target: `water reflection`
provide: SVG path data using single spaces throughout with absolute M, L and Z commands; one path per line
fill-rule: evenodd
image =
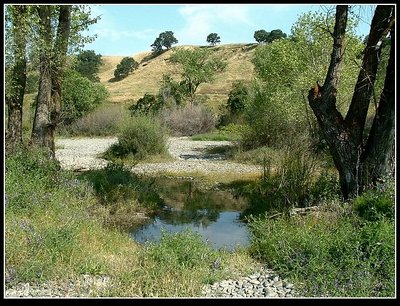
M 196 182 L 188 180 L 159 179 L 156 183 L 159 188 L 160 195 L 167 205 L 148 223 L 132 231 L 131 236 L 140 243 L 148 241 L 159 242 L 163 230 L 173 233 L 183 231 L 188 228 L 194 232 L 198 232 L 205 241 L 209 241 L 213 247 L 231 250 L 238 246 L 246 247 L 249 243 L 248 232 L 246 227 L 239 219 L 241 213 L 247 206 L 245 199 L 233 197 L 231 193 L 227 191 L 215 190 L 202 190 L 196 186 Z

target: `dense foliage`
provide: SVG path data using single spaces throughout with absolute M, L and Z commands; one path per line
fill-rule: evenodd
M 154 42 L 151 46 L 154 53 L 157 53 L 162 51 L 164 46 L 167 50 L 169 49 L 173 46 L 171 45 L 178 43 L 178 41 L 175 37 L 173 32 L 171 31 L 166 31 L 161 33 L 160 33 L 158 37 L 156 38 Z
M 75 70 L 81 74 L 81 75 L 86 77 L 90 80 L 94 82 L 99 82 L 100 80 L 97 74 L 102 63 L 101 54 L 96 54 L 95 51 L 91 50 L 84 50 L 79 53 L 76 58 Z
M 220 36 L 216 33 L 210 33 L 207 37 L 206 41 L 212 45 L 212 46 L 216 45 L 216 44 L 221 42 Z
M 62 101 L 61 116 L 63 124 L 69 124 L 78 119 L 86 115 L 104 102 L 105 102 L 109 95 L 108 91 L 103 84 L 98 83 L 94 83 L 74 70 L 68 70 L 65 74 Z
M 121 79 L 127 76 L 131 73 L 136 69 L 138 68 L 139 64 L 139 63 L 135 61 L 132 57 L 124 57 L 121 61 L 117 66 L 114 72 L 114 75 L 116 79 Z

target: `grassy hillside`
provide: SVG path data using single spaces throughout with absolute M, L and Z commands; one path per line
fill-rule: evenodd
M 179 71 L 177 66 L 169 62 L 169 60 L 174 48 L 171 49 L 154 58 L 150 59 L 151 52 L 144 52 L 133 55 L 133 58 L 140 63 L 139 67 L 131 75 L 120 81 L 114 81 L 114 70 L 123 57 L 121 56 L 103 56 L 103 65 L 100 69 L 99 76 L 101 81 L 107 88 L 111 95 L 110 102 L 117 103 L 132 103 L 140 98 L 146 93 L 157 94 L 163 74 L 167 73 L 171 73 L 174 79 L 179 79 Z M 198 93 L 209 98 L 207 103 L 216 108 L 221 104 L 225 103 L 233 82 L 237 80 L 242 80 L 249 81 L 254 77 L 253 66 L 251 62 L 257 44 L 228 44 L 211 47 L 207 47 L 216 52 L 216 55 L 220 56 L 228 62 L 226 70 L 222 73 L 218 74 L 214 82 L 200 85 Z

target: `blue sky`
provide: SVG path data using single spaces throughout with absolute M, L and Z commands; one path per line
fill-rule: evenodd
M 256 30 L 264 29 L 268 31 L 279 29 L 288 34 L 300 15 L 309 11 L 325 11 L 333 5 L 324 6 L 320 4 L 283 4 L 279 5 L 265 4 L 183 4 L 176 5 L 168 4 L 140 4 L 103 5 L 90 5 L 93 16 L 101 15 L 101 19 L 95 24 L 90 26 L 89 33 L 98 35 L 93 43 L 86 45 L 84 49 L 93 50 L 100 55 L 117 55 L 130 56 L 136 53 L 151 50 L 150 46 L 162 31 L 173 31 L 179 45 L 206 45 L 206 36 L 211 33 L 217 33 L 221 38 L 221 44 L 236 43 L 251 43 L 255 42 L 253 35 Z M 358 35 L 368 35 L 370 21 L 373 10 L 373 5 L 364 5 L 362 9 L 356 9 L 362 15 Z

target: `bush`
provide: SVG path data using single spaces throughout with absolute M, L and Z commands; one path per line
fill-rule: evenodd
M 289 124 L 287 117 L 286 110 L 282 108 L 273 101 L 268 91 L 259 84 L 255 84 L 250 92 L 246 106 L 244 115 L 246 124 L 247 122 L 250 129 L 246 129 L 243 134 L 242 145 L 244 149 L 252 149 L 263 146 L 279 147 L 281 144 L 285 143 L 292 134 L 288 130 Z
M 383 190 L 379 188 L 374 188 L 366 191 L 361 195 L 354 200 L 353 205 L 354 209 L 360 216 L 366 220 L 371 221 L 375 221 L 383 217 L 394 219 L 395 211 L 394 190 L 391 188 L 386 188 Z
M 76 58 L 75 70 L 81 74 L 82 76 L 86 77 L 93 82 L 99 82 L 100 80 L 97 74 L 99 70 L 99 68 L 102 64 L 101 54 L 96 54 L 95 51 L 91 50 L 84 50 L 79 53 Z
M 246 99 L 248 95 L 248 90 L 246 86 L 243 82 L 244 81 L 238 81 L 233 84 L 233 87 L 229 94 L 229 95 L 227 103 L 227 107 L 230 113 L 230 114 L 235 115 L 241 114 L 244 112 Z
M 121 61 L 117 66 L 115 72 L 114 70 L 114 75 L 116 79 L 120 79 L 125 77 L 127 76 L 136 69 L 140 65 L 131 57 L 124 57 Z
M 139 115 L 153 115 L 158 113 L 161 109 L 163 105 L 163 103 L 161 99 L 151 94 L 146 93 L 143 97 L 139 99 L 136 103 L 132 105 L 128 108 L 131 113 L 132 116 Z
M 112 145 L 105 153 L 104 157 L 108 159 L 121 158 L 131 158 L 135 160 L 141 160 L 151 155 L 159 154 L 163 154 L 167 152 L 166 143 L 167 139 L 166 132 L 160 124 L 158 119 L 144 116 L 136 116 L 124 127 L 122 133 L 118 138 L 118 142 Z
M 68 136 L 70 135 L 75 136 L 113 136 L 119 133 L 124 123 L 131 119 L 127 111 L 120 105 L 104 105 L 82 117 L 78 119 L 69 125 L 60 126 L 58 133 Z
M 64 123 L 65 124 L 69 124 L 87 114 L 105 101 L 109 95 L 107 90 L 104 85 L 98 83 L 94 83 L 85 77 L 81 76 L 78 72 L 72 70 L 68 70 L 65 75 L 63 86 L 62 100 L 61 117 Z
M 206 107 L 202 105 L 188 105 L 182 108 L 164 109 L 161 114 L 161 120 L 164 125 L 168 127 L 171 132 L 174 136 L 191 136 L 197 134 L 210 132 L 215 126 L 215 119 L 210 111 L 206 109 Z

